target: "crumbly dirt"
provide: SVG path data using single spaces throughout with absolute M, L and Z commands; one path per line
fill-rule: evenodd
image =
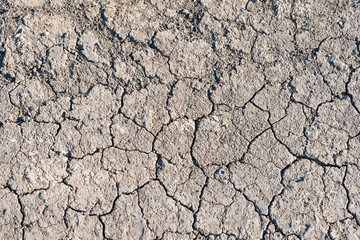
M 335 239 L 360 239 L 360 2 L 351 0 L 326 0 L 314 1 L 284 0 L 0 0 L 0 239 L 118 239 L 211 240 L 260 239 L 266 240 Z

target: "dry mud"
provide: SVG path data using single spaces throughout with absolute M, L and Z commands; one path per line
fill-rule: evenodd
M 292 1 L 282 0 L 263 1 L 255 0 L 0 0 L 0 239 L 203 239 L 262 239 L 266 240 L 329 239 L 360 239 L 360 2 L 353 0 Z

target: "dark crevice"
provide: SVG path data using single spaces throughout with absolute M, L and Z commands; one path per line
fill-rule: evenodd
M 346 183 L 346 179 L 348 172 L 348 165 L 346 165 L 345 168 L 346 168 L 344 176 L 342 181 L 342 185 L 346 192 L 347 199 L 347 203 L 346 207 L 347 211 L 355 220 L 358 226 L 360 226 L 360 221 L 355 213 L 350 210 L 350 204 L 352 201 L 350 197 L 350 192 L 348 188 L 346 186 L 345 181 Z

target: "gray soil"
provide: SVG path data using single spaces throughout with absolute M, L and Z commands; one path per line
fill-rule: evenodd
M 290 0 L 4 0 L 0 0 L 0 239 L 137 239 L 198 240 L 253 239 L 275 240 L 322 239 L 360 239 L 360 2 L 354 0 L 308 1 Z

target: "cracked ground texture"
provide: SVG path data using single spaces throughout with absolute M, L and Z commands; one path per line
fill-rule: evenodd
M 353 0 L 176 0 L 0 0 L 0 239 L 139 239 L 190 240 L 261 239 L 265 240 L 336 239 L 360 240 L 360 2 Z

